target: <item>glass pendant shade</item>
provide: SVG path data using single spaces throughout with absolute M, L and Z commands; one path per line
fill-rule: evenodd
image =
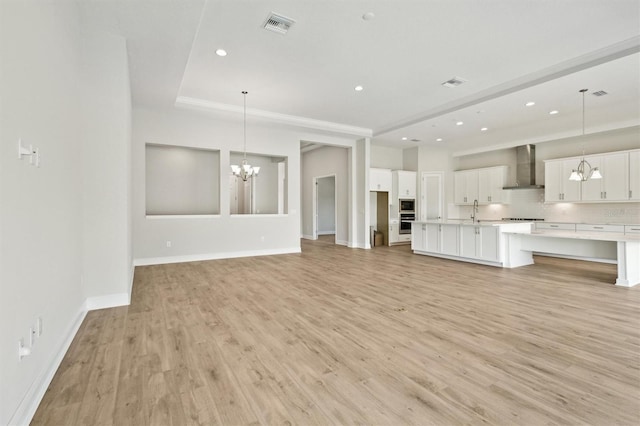
M 602 179 L 603 177 L 600 172 L 598 168 L 593 168 L 591 174 L 590 179 Z
M 250 177 L 255 177 L 259 174 L 260 167 L 257 166 L 253 167 L 249 165 L 246 159 L 246 96 L 248 92 L 244 91 L 242 93 L 244 97 L 243 121 L 244 125 L 244 156 L 241 165 L 231 165 L 231 170 L 234 175 L 241 178 L 243 181 L 247 181 Z

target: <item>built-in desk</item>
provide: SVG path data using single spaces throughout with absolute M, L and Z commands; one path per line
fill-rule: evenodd
M 600 232 L 553 230 L 545 230 L 525 233 L 505 231 L 507 238 L 505 266 L 511 268 L 533 264 L 533 252 L 566 255 L 584 258 L 611 260 L 617 262 L 618 276 L 615 285 L 630 287 L 640 284 L 640 235 L 609 232 Z

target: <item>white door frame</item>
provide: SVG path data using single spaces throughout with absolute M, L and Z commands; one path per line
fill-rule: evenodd
M 312 210 L 313 214 L 312 221 L 312 236 L 313 240 L 318 240 L 318 200 L 317 202 L 318 192 L 317 188 L 318 184 L 318 180 L 320 179 L 332 177 L 334 178 L 334 220 L 336 236 L 335 238 L 337 242 L 338 217 L 337 213 L 338 209 L 337 200 L 337 178 L 336 174 L 331 174 L 327 175 L 317 176 L 313 178 L 313 193 L 312 204 L 313 202 Z
M 444 172 L 423 172 L 421 176 L 420 186 L 420 220 L 426 220 L 426 210 L 427 212 L 426 203 L 427 195 L 426 190 L 427 186 L 426 181 L 428 177 L 434 177 L 438 178 L 439 184 L 439 191 L 440 195 L 438 200 L 438 204 L 439 220 L 444 216 L 444 201 L 443 203 L 444 195 Z

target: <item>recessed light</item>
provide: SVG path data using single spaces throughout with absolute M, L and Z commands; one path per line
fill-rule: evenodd
M 549 112 L 550 115 L 554 115 L 559 113 L 559 111 L 557 110 L 553 110 Z
M 355 91 L 362 91 L 364 89 L 363 86 L 359 85 L 355 87 Z
M 404 141 L 409 140 L 407 139 L 409 138 L 405 137 L 400 138 Z
M 529 107 L 535 105 L 535 102 L 534 101 L 530 101 L 526 103 L 525 106 Z
M 374 19 L 375 18 L 375 14 L 372 12 L 366 12 L 366 13 L 362 15 L 362 19 L 366 21 L 369 21 Z
M 460 121 L 459 121 L 455 123 L 457 124 L 455 125 L 460 126 L 464 124 L 464 122 Z
M 218 49 L 215 51 L 216 55 L 223 57 L 227 55 L 227 52 L 223 49 Z
M 488 128 L 486 127 L 484 127 L 480 129 L 482 132 L 483 130 L 483 132 L 488 130 Z
M 437 142 L 441 142 L 444 140 L 441 138 L 437 138 L 436 140 Z

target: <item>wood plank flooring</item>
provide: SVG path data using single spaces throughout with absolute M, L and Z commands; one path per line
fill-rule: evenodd
M 535 265 L 509 270 L 414 255 L 407 246 L 354 250 L 320 241 L 304 241 L 302 254 L 196 262 L 136 268 L 131 306 L 89 312 L 32 421 L 36 425 L 125 425 L 364 424 L 368 425 L 551 424 L 633 425 L 640 423 L 640 288 L 615 288 L 616 266 L 540 257 Z

